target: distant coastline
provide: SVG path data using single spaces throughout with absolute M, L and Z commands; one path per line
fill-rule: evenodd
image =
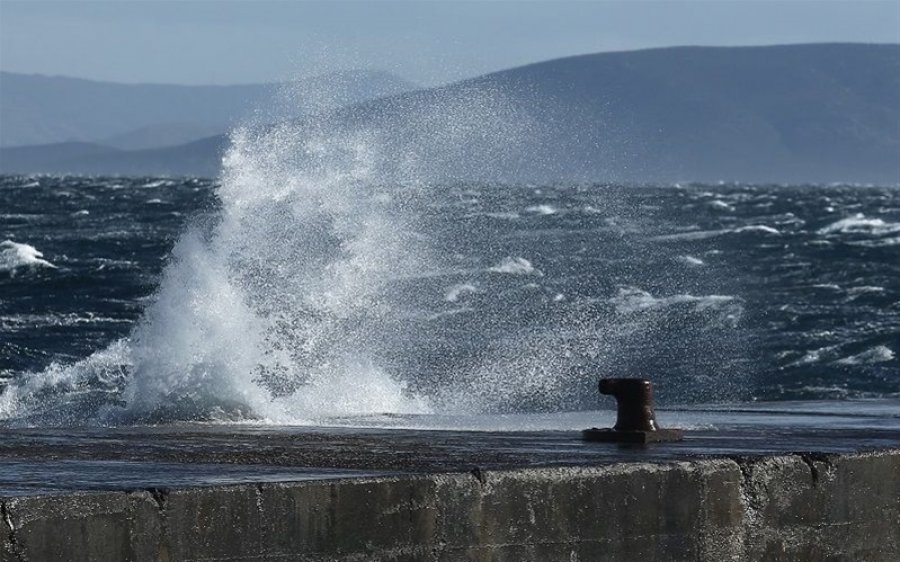
M 669 183 L 678 181 L 780 183 L 865 183 L 889 185 L 900 184 L 900 45 L 814 44 L 764 47 L 677 47 L 577 56 L 528 65 L 437 88 L 394 93 L 350 105 L 319 117 L 314 125 L 322 129 L 375 131 L 386 145 L 398 154 L 443 140 L 429 138 L 427 129 L 409 115 L 409 107 L 451 118 L 452 101 L 486 93 L 502 99 L 497 106 L 527 117 L 529 125 L 508 140 L 509 149 L 502 157 L 482 155 L 475 149 L 459 162 L 446 162 L 430 178 L 512 181 L 548 181 L 559 180 Z M 217 177 L 228 138 L 224 133 L 173 146 L 126 150 L 97 143 L 73 142 L 0 149 L 0 173 L 56 173 Z M 302 118 L 293 124 L 299 136 L 310 124 Z

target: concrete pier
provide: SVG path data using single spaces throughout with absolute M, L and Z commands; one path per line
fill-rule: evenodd
M 269 430 L 230 426 L 60 430 L 8 429 L 0 441 L 3 464 L 0 501 L 1 560 L 98 560 L 173 561 L 228 560 L 392 561 L 801 560 L 900 560 L 900 421 L 893 414 L 854 415 L 842 420 L 822 414 L 819 426 L 812 413 L 793 427 L 768 423 L 778 416 L 749 413 L 708 414 L 727 423 L 688 432 L 683 442 L 636 447 L 582 442 L 574 431 L 432 431 L 410 429 L 304 428 Z

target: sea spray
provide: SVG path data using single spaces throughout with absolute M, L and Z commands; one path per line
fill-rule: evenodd
M 463 98 L 443 99 L 440 91 L 397 96 L 374 113 L 361 106 L 281 124 L 244 126 L 232 132 L 213 211 L 192 221 L 174 245 L 153 294 L 128 336 L 80 361 L 60 360 L 41 371 L 20 373 L 0 397 L 0 416 L 8 423 L 47 425 L 189 421 L 245 421 L 280 424 L 328 424 L 329 420 L 393 414 L 561 411 L 597 407 L 596 379 L 601 376 L 651 376 L 664 399 L 689 400 L 719 398 L 740 385 L 730 371 L 745 377 L 744 300 L 721 288 L 711 265 L 696 268 L 673 260 L 676 255 L 716 256 L 697 247 L 771 238 L 768 234 L 715 223 L 703 230 L 712 236 L 674 238 L 669 223 L 649 224 L 643 215 L 655 212 L 652 199 L 612 186 L 502 185 L 483 181 L 492 163 L 504 171 L 538 155 L 526 148 L 541 143 L 540 117 L 494 89 L 470 87 Z M 141 181 L 149 189 L 175 189 L 175 185 Z
M 406 298 L 391 285 L 425 274 L 432 268 L 426 237 L 416 231 L 415 208 L 432 181 L 481 173 L 467 166 L 467 153 L 496 154 L 497 162 L 511 154 L 525 122 L 497 91 L 472 89 L 466 99 L 402 98 L 391 104 L 389 114 L 375 116 L 363 126 L 342 127 L 333 115 L 274 125 L 242 127 L 233 132 L 218 192 L 221 207 L 216 217 L 195 221 L 176 243 L 156 293 L 129 338 L 74 364 L 53 363 L 45 372 L 25 374 L 23 383 L 9 385 L 4 394 L 0 413 L 5 419 L 39 424 L 161 422 L 177 420 L 262 420 L 274 423 L 309 423 L 329 417 L 381 413 L 421 413 L 431 411 L 430 400 L 378 364 L 378 358 L 409 339 L 410 326 Z
M 406 391 L 404 383 L 389 376 L 372 360 L 372 354 L 397 328 L 396 308 L 382 297 L 390 281 L 426 267 L 424 255 L 407 229 L 407 216 L 398 213 L 403 197 L 414 197 L 414 188 L 398 186 L 391 190 L 376 184 L 373 169 L 378 154 L 366 133 L 322 137 L 285 125 L 263 130 L 239 129 L 232 135 L 232 146 L 224 160 L 220 217 L 207 235 L 189 231 L 179 242 L 156 298 L 132 337 L 134 348 L 133 374 L 124 397 L 127 415 L 139 418 L 200 419 L 212 416 L 228 419 L 259 418 L 278 423 L 299 423 L 327 417 L 389 412 L 407 413 L 428 411 L 427 401 Z

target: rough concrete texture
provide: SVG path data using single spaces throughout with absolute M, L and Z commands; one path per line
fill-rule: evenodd
M 627 463 L 589 467 L 559 467 L 240 486 L 162 491 L 83 493 L 51 497 L 17 497 L 2 501 L 3 560 L 134 561 L 266 560 L 355 561 L 471 561 L 734 560 L 900 560 L 900 453 L 900 449 L 867 454 L 710 459 L 670 463 Z

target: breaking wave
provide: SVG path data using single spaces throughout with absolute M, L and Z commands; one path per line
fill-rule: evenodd
M 44 255 L 34 247 L 27 244 L 17 243 L 10 240 L 5 240 L 0 245 L 0 273 L 16 274 L 16 270 L 40 268 L 56 268 L 56 266 L 45 259 L 43 259 Z
M 874 236 L 883 236 L 898 233 L 900 233 L 900 223 L 891 223 L 879 218 L 868 218 L 863 214 L 859 213 L 854 216 L 842 219 L 819 229 L 818 233 L 822 235 L 841 234 L 858 234 Z
M 430 412 L 432 401 L 382 366 L 378 357 L 405 339 L 405 300 L 391 292 L 398 280 L 411 279 L 435 268 L 416 225 L 415 208 L 429 181 L 465 172 L 477 177 L 479 170 L 465 170 L 466 155 L 474 150 L 501 159 L 510 155 L 529 123 L 501 94 L 488 88 L 469 92 L 465 99 L 397 100 L 390 116 L 373 116 L 365 127 L 340 127 L 332 116 L 272 126 L 242 127 L 233 132 L 217 194 L 221 204 L 217 216 L 197 221 L 177 241 L 154 297 L 130 336 L 74 364 L 53 364 L 43 372 L 27 373 L 6 388 L 0 401 L 0 418 L 40 423 L 75 423 L 85 421 L 116 423 L 180 420 L 262 420 L 274 423 L 305 423 L 332 416 Z M 32 246 L 3 242 L 0 267 L 7 270 L 25 266 L 53 267 Z M 530 273 L 534 268 L 520 258 L 500 267 L 507 273 Z M 449 302 L 474 289 L 464 284 L 446 294 Z M 143 187 L 159 188 L 168 180 L 156 180 Z

